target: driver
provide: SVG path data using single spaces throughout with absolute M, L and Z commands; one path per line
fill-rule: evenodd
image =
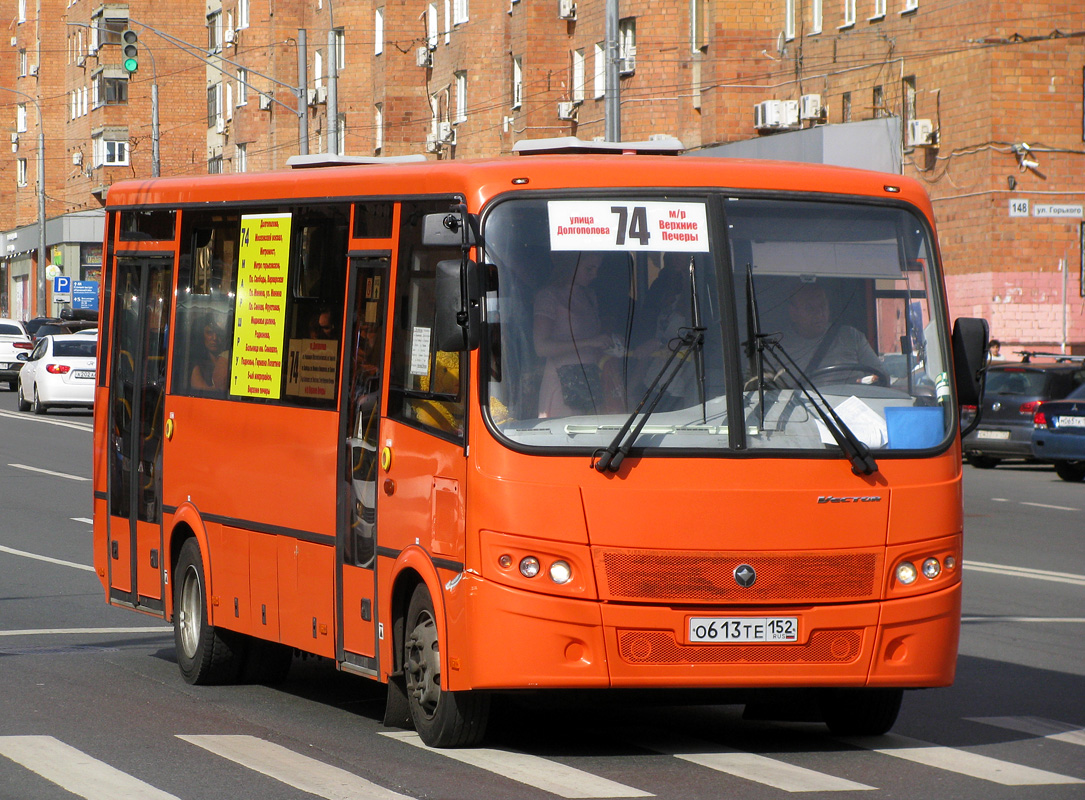
M 781 334 L 780 343 L 789 355 L 808 377 L 819 371 L 836 366 L 849 366 L 869 369 L 875 374 L 882 374 L 885 369 L 863 334 L 849 325 L 832 321 L 829 301 L 824 288 L 814 283 L 802 283 L 790 297 L 787 306 L 789 325 Z

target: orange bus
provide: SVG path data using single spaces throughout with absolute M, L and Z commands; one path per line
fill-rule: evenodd
M 387 723 L 414 727 L 432 747 L 479 743 L 496 694 L 541 689 L 711 689 L 765 692 L 804 689 L 833 731 L 874 734 L 891 728 L 905 689 L 950 685 L 954 676 L 961 603 L 962 505 L 959 403 L 975 404 L 982 387 L 987 324 L 960 319 L 951 332 L 930 202 L 917 182 L 898 176 L 819 166 L 616 152 L 533 153 L 491 160 L 313 164 L 277 172 L 128 181 L 112 185 L 108 196 L 94 454 L 94 563 L 109 603 L 173 621 L 181 675 L 193 684 L 281 680 L 296 650 L 332 659 L 340 669 L 388 684 Z

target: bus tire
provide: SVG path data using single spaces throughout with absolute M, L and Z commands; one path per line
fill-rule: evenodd
M 205 572 L 198 543 L 195 538 L 189 538 L 181 548 L 174 574 L 174 627 L 176 655 L 181 674 L 187 683 L 195 685 L 223 684 L 237 682 L 244 660 L 246 640 L 243 635 L 217 628 L 208 623 Z
M 467 747 L 477 745 L 484 737 L 489 717 L 490 697 L 483 693 L 467 691 L 456 692 L 442 691 L 440 645 L 433 604 L 426 586 L 421 584 L 414 589 L 408 608 L 403 647 L 403 666 L 411 718 L 422 741 L 430 747 Z
M 821 691 L 820 700 L 821 711 L 825 723 L 834 735 L 847 736 L 872 736 L 886 734 L 893 726 L 899 713 L 903 696 L 903 689 L 829 689 Z

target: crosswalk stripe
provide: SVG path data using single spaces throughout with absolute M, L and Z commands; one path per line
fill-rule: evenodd
M 873 787 L 812 770 L 762 755 L 725 747 L 716 743 L 699 740 L 668 737 L 667 741 L 639 739 L 634 742 L 637 746 L 699 765 L 716 771 L 790 792 L 871 790 Z
M 969 720 L 1002 728 L 1031 734 L 1053 740 L 1085 747 L 1085 730 L 1074 726 L 1037 717 L 974 717 Z
M 1008 786 L 1074 784 L 1085 782 L 1076 778 L 1025 766 L 950 747 L 939 746 L 897 735 L 889 734 L 878 737 L 841 737 L 841 741 L 861 748 L 924 765 Z
M 25 736 L 0 736 L 0 754 L 17 763 L 73 794 L 91 800 L 179 800 L 176 796 L 160 790 L 82 752 L 50 736 L 29 735 Z
M 233 762 L 305 792 L 330 800 L 411 800 L 407 797 L 341 769 L 256 737 L 244 735 L 178 735 L 179 738 Z
M 582 771 L 554 761 L 523 753 L 503 750 L 481 748 L 467 749 L 432 749 L 423 743 L 417 733 L 404 731 L 382 733 L 382 735 L 499 775 L 565 798 L 595 798 L 652 797 L 652 794 Z

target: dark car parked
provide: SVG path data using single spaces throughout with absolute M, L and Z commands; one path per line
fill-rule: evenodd
M 1079 482 L 1085 479 L 1085 385 L 1081 385 L 1062 400 L 1044 402 L 1038 408 L 1033 417 L 1034 426 L 1031 442 L 1032 453 L 1036 459 L 1052 462 L 1059 477 L 1068 482 Z
M 33 337 L 35 342 L 39 339 L 47 335 L 68 335 L 82 330 L 98 328 L 98 324 L 96 321 L 70 320 L 63 320 L 55 322 L 47 322 L 39 326 Z
M 1063 398 L 1076 388 L 1085 384 L 1085 366 L 1077 364 L 1011 363 L 990 366 L 988 370 L 980 424 L 962 442 L 964 455 L 969 464 L 979 468 L 992 468 L 1005 459 L 1021 459 L 1030 460 L 1034 458 L 1031 444 L 1034 414 L 1041 402 Z M 966 425 L 969 420 L 967 416 L 961 422 Z

